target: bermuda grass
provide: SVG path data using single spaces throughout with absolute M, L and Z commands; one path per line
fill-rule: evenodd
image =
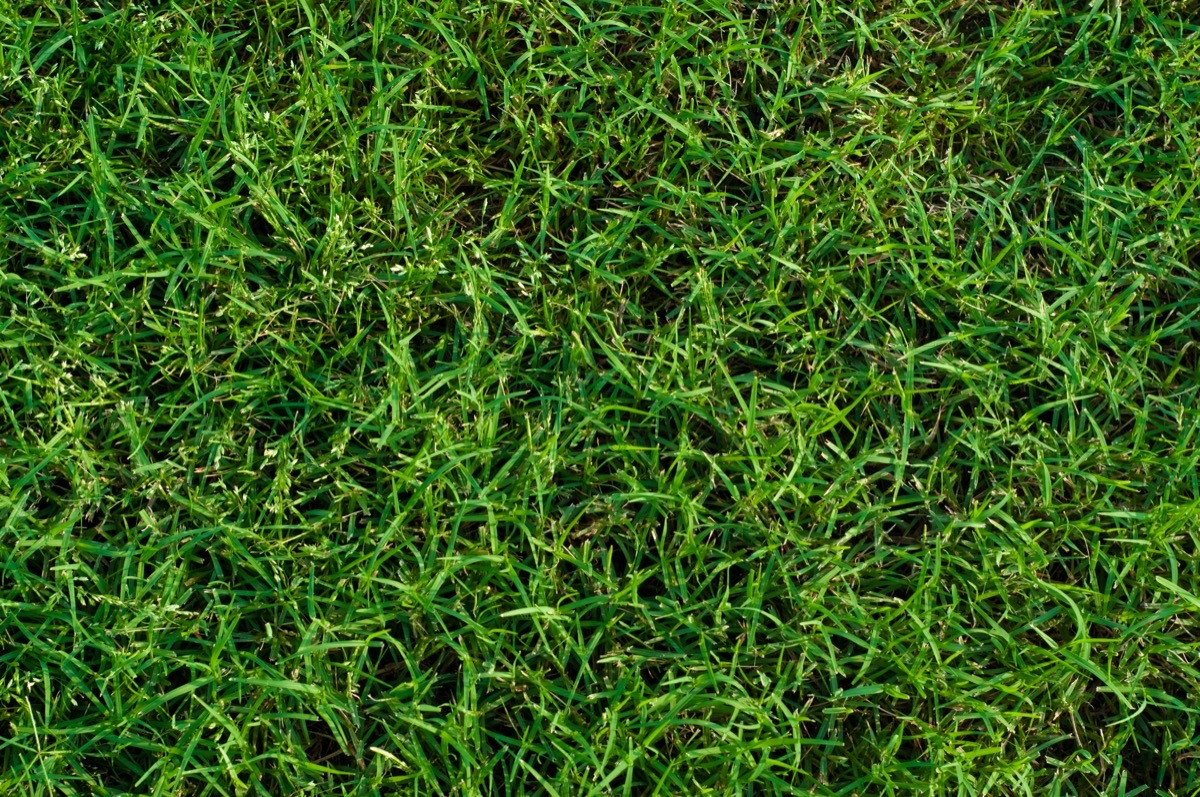
M 750 0 L 253 0 L 0 0 L 0 794 L 167 797 L 322 795 L 1082 795 L 1176 797 L 1200 793 L 1200 1 Z

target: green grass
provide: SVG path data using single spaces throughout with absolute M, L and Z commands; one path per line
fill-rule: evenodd
M 95 2 L 0 0 L 0 793 L 7 795 L 876 795 L 1181 797 L 1200 793 L 1200 3 L 1194 0 L 771 2 L 565 0 Z

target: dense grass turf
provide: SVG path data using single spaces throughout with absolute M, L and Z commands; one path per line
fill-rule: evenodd
M 3 795 L 735 795 L 1191 795 L 1200 793 L 1200 6 L 1198 2 L 718 2 L 714 0 L 418 2 L 231 0 L 158 4 L 0 0 L 0 787 Z

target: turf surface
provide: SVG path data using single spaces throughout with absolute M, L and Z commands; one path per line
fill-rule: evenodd
M 154 4 L 0 0 L 0 794 L 11 795 L 1110 795 L 1200 794 L 1200 3 L 1183 2 L 725 2 L 230 0 Z

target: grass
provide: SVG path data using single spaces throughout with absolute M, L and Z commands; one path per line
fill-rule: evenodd
M 775 2 L 544 0 L 226 0 L 149 3 L 0 0 L 0 792 L 6 795 L 1010 795 L 1184 796 L 1200 793 L 1200 9 L 1195 0 Z

